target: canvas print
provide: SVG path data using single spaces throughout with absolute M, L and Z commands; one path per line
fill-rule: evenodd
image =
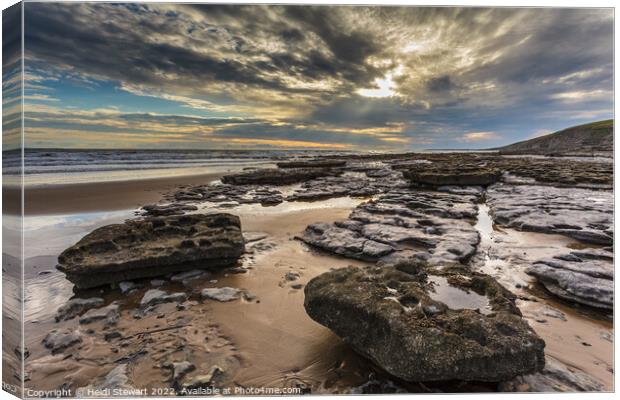
M 201 3 L 32 2 L 17 3 L 3 11 L 2 368 L 3 389 L 19 397 L 249 396 L 288 395 L 519 392 L 610 392 L 614 390 L 613 183 L 613 48 L 614 10 L 610 8 L 553 8 L 215 4 Z

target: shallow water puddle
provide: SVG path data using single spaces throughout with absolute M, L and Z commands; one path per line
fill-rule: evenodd
M 509 228 L 499 228 L 494 226 L 489 206 L 484 203 L 478 205 L 478 216 L 475 226 L 481 236 L 477 254 L 472 258 L 470 265 L 474 269 L 492 276 L 508 289 L 519 297 L 517 305 L 530 325 L 546 342 L 546 354 L 588 374 L 605 385 L 606 389 L 611 389 L 613 384 L 613 343 L 605 339 L 607 333 L 613 333 L 612 323 L 602 316 L 601 312 L 561 301 L 538 286 L 535 279 L 527 275 L 525 271 L 534 261 L 562 254 L 566 254 L 575 249 L 594 248 L 599 246 L 582 243 L 561 235 L 519 231 Z
M 479 310 L 482 314 L 486 315 L 492 312 L 492 310 L 487 297 L 476 293 L 473 291 L 467 291 L 461 288 L 451 285 L 445 277 L 434 275 L 429 275 L 428 279 L 433 285 L 434 292 L 430 290 L 429 295 L 432 299 L 446 304 L 450 309 L 457 310 L 466 309 Z

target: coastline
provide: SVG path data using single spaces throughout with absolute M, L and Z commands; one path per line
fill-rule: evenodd
M 137 336 L 142 332 L 156 331 L 163 324 L 172 328 L 177 321 L 188 322 L 180 330 L 153 337 L 157 360 L 146 357 L 131 366 L 134 381 L 147 388 L 158 388 L 168 377 L 167 369 L 160 367 L 159 358 L 177 359 L 176 342 L 183 343 L 183 350 L 204 348 L 204 337 L 209 337 L 207 353 L 193 352 L 186 358 L 201 371 L 215 364 L 226 371 L 226 384 L 241 383 L 248 386 L 286 387 L 292 385 L 312 388 L 314 393 L 345 393 L 367 383 L 369 375 L 390 379 L 324 326 L 311 319 L 305 312 L 303 287 L 315 276 L 350 265 L 361 266 L 365 263 L 314 249 L 296 240 L 310 223 L 343 221 L 365 199 L 341 195 L 326 199 L 287 201 L 268 207 L 259 204 L 239 204 L 234 207 L 208 202 L 200 210 L 225 212 L 240 216 L 244 233 L 266 237 L 250 244 L 240 263 L 241 268 L 211 272 L 183 283 L 166 277 L 160 287 L 147 280 L 137 280 L 137 289 L 127 294 L 108 288 L 78 293 L 78 297 L 101 296 L 107 305 L 118 301 L 122 306 L 119 323 L 114 329 L 128 343 L 123 353 L 138 353 L 148 343 Z M 27 214 L 35 217 L 28 235 L 36 251 L 26 258 L 29 308 L 25 322 L 31 355 L 27 364 L 40 389 L 51 389 L 67 383 L 66 376 L 56 376 L 43 368 L 48 361 L 48 350 L 41 346 L 44 335 L 52 329 L 73 329 L 78 321 L 52 322 L 53 312 L 75 295 L 72 284 L 55 268 L 57 253 L 97 227 L 130 218 L 135 208 L 160 201 L 163 193 L 194 184 L 206 184 L 221 177 L 222 173 L 165 178 L 26 188 Z M 470 265 L 486 267 L 484 257 L 491 256 L 488 272 L 516 294 L 525 320 L 547 343 L 547 356 L 569 371 L 592 377 L 607 391 L 613 388 L 612 362 L 606 356 L 613 345 L 600 335 L 614 331 L 610 321 L 551 298 L 546 292 L 533 290 L 534 286 L 516 286 L 518 282 L 534 282 L 522 272 L 511 268 L 496 269 L 498 261 L 508 264 L 521 258 L 521 247 L 533 253 L 521 262 L 568 248 L 575 241 L 565 237 L 495 228 L 489 214 L 486 228 L 477 227 L 479 232 L 488 234 Z M 90 326 L 94 334 L 86 336 L 78 357 L 95 357 L 104 368 L 87 367 L 72 359 L 58 360 L 76 387 L 82 387 L 110 372 L 108 368 L 119 356 L 112 350 L 119 342 L 107 340 L 103 322 Z M 134 317 L 135 310 L 146 291 L 155 287 L 170 293 L 182 292 L 194 297 L 178 310 L 173 304 L 160 305 L 157 312 L 142 316 L 138 323 Z M 238 288 L 244 295 L 237 302 L 204 302 L 196 299 L 197 289 L 227 287 Z M 283 347 L 287 351 L 275 361 L 271 357 Z M 414 392 L 424 389 L 411 384 L 406 390 Z M 290 271 L 297 276 L 293 282 L 286 279 Z M 553 309 L 560 318 L 544 314 Z M 94 214 L 115 210 L 105 217 Z M 501 248 L 514 253 L 497 254 Z M 491 385 L 484 390 L 497 390 Z
M 183 185 L 202 184 L 207 184 L 220 178 L 224 172 L 195 175 L 178 176 L 147 179 L 101 182 L 82 183 L 29 187 L 25 187 L 25 216 L 64 214 L 121 210 L 135 208 L 161 200 L 162 194 L 168 191 Z M 19 196 L 19 188 L 4 188 L 4 194 L 5 214 L 18 214 Z

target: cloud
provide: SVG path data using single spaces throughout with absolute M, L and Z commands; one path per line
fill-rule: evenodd
M 152 134 L 175 129 L 187 135 L 200 129 L 202 135 L 238 134 L 238 138 L 263 140 L 340 143 L 359 148 L 373 148 L 391 144 L 393 149 L 424 142 L 439 146 L 464 144 L 463 133 L 497 132 L 484 140 L 518 141 L 542 126 L 551 128 L 568 119 L 584 122 L 593 117 L 609 118 L 613 113 L 613 9 L 406 7 L 351 7 L 175 4 L 155 3 L 29 3 L 25 4 L 27 85 L 30 103 L 76 101 L 75 93 L 66 88 L 87 87 L 95 98 L 102 90 L 96 82 L 108 82 L 133 100 L 118 104 L 112 97 L 108 105 L 127 106 L 150 115 L 148 120 L 106 115 L 81 122 L 81 129 L 100 131 L 113 128 L 145 135 L 150 123 L 155 127 Z M 159 99 L 183 107 L 175 114 L 214 115 L 254 121 L 222 125 L 210 121 L 182 119 L 172 123 L 156 117 L 145 101 Z M 38 129 L 62 125 L 58 116 L 37 114 Z M 188 136 L 188 145 L 198 138 Z M 75 115 L 67 114 L 65 124 Z
M 500 136 L 495 132 L 489 131 L 483 131 L 481 132 L 471 132 L 467 133 L 462 136 L 462 139 L 467 142 L 472 142 L 483 141 L 492 139 L 496 139 Z

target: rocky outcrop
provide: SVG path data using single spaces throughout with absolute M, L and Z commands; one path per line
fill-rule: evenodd
M 591 376 L 576 368 L 568 366 L 550 357 L 547 357 L 545 367 L 541 372 L 529 375 L 521 376 L 509 381 L 503 382 L 499 385 L 498 389 L 503 392 L 535 392 L 539 393 L 560 392 L 574 392 L 578 391 L 593 392 L 599 392 L 604 390 L 604 385 Z
M 43 345 L 51 351 L 53 355 L 61 352 L 72 346 L 76 345 L 82 342 L 82 336 L 77 332 L 67 328 L 60 330 L 55 329 L 49 332 L 45 337 L 42 342 Z
M 88 386 L 79 388 L 76 391 L 76 397 L 109 397 L 109 393 L 125 397 L 134 396 L 144 396 L 145 394 L 144 390 L 134 388 L 129 382 L 130 380 L 128 376 L 128 364 L 120 364 L 112 369 L 103 379 L 99 384 L 92 384 Z
M 476 214 L 475 196 L 423 191 L 404 190 L 391 192 L 357 207 L 346 220 L 333 223 L 318 223 L 309 225 L 299 239 L 310 245 L 332 253 L 351 258 L 369 261 L 374 261 L 387 258 L 391 259 L 415 257 L 433 263 L 450 263 L 467 261 L 475 252 L 479 240 L 479 235 L 472 225 L 471 220 Z
M 302 183 L 300 188 L 296 189 L 293 194 L 287 195 L 286 201 L 312 201 L 330 198 L 347 196 L 356 197 L 367 197 L 384 193 L 397 188 L 405 188 L 407 185 L 400 174 L 389 170 L 389 174 L 379 177 L 370 177 L 366 174 L 348 172 L 340 176 L 334 177 L 323 177 L 315 179 Z
M 613 241 L 613 193 L 608 191 L 573 188 L 563 188 L 527 185 L 511 185 L 499 184 L 490 187 L 486 195 L 495 222 L 505 226 L 525 231 L 558 234 L 565 235 L 584 242 L 605 245 L 611 245 Z
M 614 290 L 613 277 L 614 271 L 613 262 L 602 255 L 598 258 L 586 258 L 596 256 L 596 253 L 587 252 L 576 252 L 538 261 L 528 268 L 527 273 L 537 278 L 540 283 L 553 294 L 566 300 L 599 308 L 612 310 L 614 302 Z
M 89 324 L 98 321 L 105 320 L 105 323 L 107 326 L 116 324 L 120 316 L 119 309 L 120 311 L 120 305 L 114 302 L 105 307 L 90 310 L 80 317 L 79 322 L 81 324 Z
M 176 302 L 184 302 L 187 298 L 187 294 L 180 292 L 169 294 L 162 290 L 156 289 L 149 289 L 144 295 L 140 302 L 140 307 L 144 309 L 145 308 L 159 304 L 165 303 Z
M 319 159 L 314 160 L 294 161 L 279 162 L 275 164 L 280 168 L 286 169 L 291 168 L 326 168 L 343 167 L 346 165 L 346 161 L 324 159 L 326 160 Z
M 237 185 L 254 185 L 258 184 L 285 185 L 302 182 L 312 179 L 328 176 L 337 176 L 344 172 L 340 169 L 322 168 L 292 168 L 290 169 L 258 169 L 249 171 L 225 176 L 221 179 L 223 183 Z
M 333 331 L 358 352 L 370 359 L 389 373 L 406 381 L 470 380 L 496 382 L 511 379 L 519 375 L 535 373 L 544 368 L 544 343 L 522 318 L 515 304 L 515 297 L 488 275 L 474 273 L 459 267 L 449 267 L 438 270 L 424 264 L 403 263 L 392 266 L 376 266 L 363 268 L 349 267 L 325 273 L 311 280 L 305 288 L 305 308 L 310 317 Z
M 501 154 L 585 154 L 589 155 L 598 152 L 604 152 L 611 153 L 613 150 L 613 135 L 614 125 L 613 120 L 605 120 L 568 128 L 554 133 L 502 147 L 498 149 Z
M 155 216 L 160 216 L 181 215 L 189 211 L 196 211 L 198 208 L 192 205 L 171 203 L 173 204 L 167 204 L 159 205 L 155 204 L 151 205 L 146 205 L 142 207 L 146 215 Z
M 407 170 L 403 171 L 403 176 L 411 182 L 415 186 L 431 186 L 433 187 L 451 185 L 464 186 L 487 186 L 496 182 L 501 178 L 501 173 L 499 169 L 484 167 L 460 167 L 455 168 L 444 169 L 428 168 L 420 168 L 420 170 Z
M 239 217 L 228 214 L 194 214 L 190 215 L 152 218 L 141 220 L 129 220 L 122 224 L 109 225 L 96 229 L 60 255 L 58 269 L 66 274 L 67 278 L 80 289 L 140 278 L 164 275 L 169 273 L 200 268 L 215 268 L 234 264 L 244 252 L 244 241 L 242 236 Z
M 55 317 L 56 322 L 58 322 L 72 319 L 90 309 L 102 306 L 104 303 L 104 299 L 96 297 L 84 299 L 80 298 L 75 298 L 70 300 L 58 309 L 57 313 Z
M 226 302 L 234 300 L 239 299 L 241 293 L 239 289 L 228 287 L 224 287 L 220 288 L 206 288 L 201 291 L 201 297 L 204 299 L 209 299 L 218 301 L 222 302 Z

